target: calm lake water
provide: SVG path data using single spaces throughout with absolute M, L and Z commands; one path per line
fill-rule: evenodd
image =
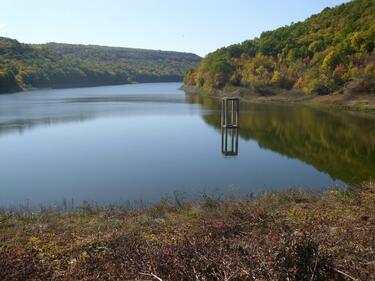
M 298 106 L 252 105 L 241 103 L 240 124 L 238 139 L 238 155 L 227 157 L 222 151 L 222 131 L 220 127 L 220 108 L 218 99 L 191 97 L 179 89 L 181 83 L 160 83 L 57 90 L 44 90 L 0 96 L 0 207 L 21 204 L 50 204 L 72 199 L 79 203 L 84 200 L 102 203 L 117 203 L 136 200 L 155 201 L 176 191 L 197 197 L 204 192 L 220 194 L 230 190 L 243 194 L 268 190 L 280 190 L 292 187 L 321 190 L 329 186 L 366 181 L 375 176 L 375 120 L 371 117 L 344 112 L 327 111 Z M 236 148 L 236 136 L 228 137 L 229 150 L 233 139 Z

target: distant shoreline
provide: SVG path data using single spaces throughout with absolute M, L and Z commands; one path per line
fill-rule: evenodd
M 127 48 L 107 47 L 91 45 L 85 45 L 53 43 L 35 45 L 21 43 L 11 38 L 0 37 L 0 89 L 0 93 L 11 93 L 31 89 L 56 88 L 75 88 L 112 85 L 117 85 L 137 83 L 172 82 L 182 82 L 185 70 L 195 66 L 201 61 L 201 57 L 191 53 Z
M 0 96 L 3 95 L 9 95 L 19 93 L 24 93 L 36 91 L 41 90 L 50 90 L 69 89 L 90 88 L 101 87 L 110 86 L 131 85 L 142 84 L 163 83 L 183 83 L 183 82 L 182 78 L 178 80 L 162 81 L 151 81 L 143 82 L 145 81 L 140 82 L 122 83 L 111 83 L 109 84 L 103 83 L 88 85 L 76 85 L 74 86 L 70 85 L 59 87 L 52 87 L 32 88 L 27 88 L 16 91 L 10 92 L 0 92 Z

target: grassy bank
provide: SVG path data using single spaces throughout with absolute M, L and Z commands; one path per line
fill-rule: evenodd
M 266 104 L 271 103 L 281 104 L 285 103 L 294 104 L 301 104 L 322 107 L 333 108 L 343 110 L 358 111 L 370 113 L 375 113 L 375 94 L 342 94 L 338 93 L 329 95 L 305 94 L 299 91 L 270 88 L 265 88 L 261 90 L 257 90 L 253 89 L 236 87 L 229 87 L 220 90 L 216 89 L 209 93 L 204 92 L 198 89 L 195 86 L 185 85 L 181 88 L 188 94 L 194 94 L 205 95 L 214 97 L 233 96 L 238 97 L 245 102 Z
M 331 190 L 321 194 L 292 190 L 279 193 L 266 193 L 245 200 L 231 197 L 221 200 L 205 197 L 201 203 L 193 204 L 178 200 L 174 202 L 164 201 L 150 208 L 134 210 L 115 208 L 104 209 L 87 206 L 77 211 L 67 212 L 44 211 L 36 214 L 28 212 L 3 213 L 0 217 L 0 280 L 375 280 L 375 183 L 351 187 L 347 191 Z

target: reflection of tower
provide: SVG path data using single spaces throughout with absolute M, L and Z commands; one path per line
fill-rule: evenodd
M 239 128 L 226 128 L 222 127 L 222 151 L 223 155 L 228 156 L 237 156 L 238 154 L 238 132 Z
M 223 155 L 228 156 L 238 156 L 238 142 L 239 120 L 239 98 L 223 98 L 221 108 L 221 116 L 222 138 L 222 151 Z

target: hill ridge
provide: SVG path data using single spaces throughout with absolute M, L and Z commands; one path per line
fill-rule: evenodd
M 259 37 L 216 50 L 205 57 L 198 67 L 189 70 L 185 75 L 185 84 L 190 85 L 208 92 L 212 92 L 218 89 L 225 89 L 229 91 L 236 87 L 248 88 L 258 92 L 268 88 L 278 89 L 296 90 L 306 93 L 327 94 L 335 92 L 344 93 L 362 92 L 375 93 L 375 0 L 355 0 L 332 8 L 326 8 L 320 13 L 311 16 L 304 21 L 295 23 L 270 31 L 263 32 Z

